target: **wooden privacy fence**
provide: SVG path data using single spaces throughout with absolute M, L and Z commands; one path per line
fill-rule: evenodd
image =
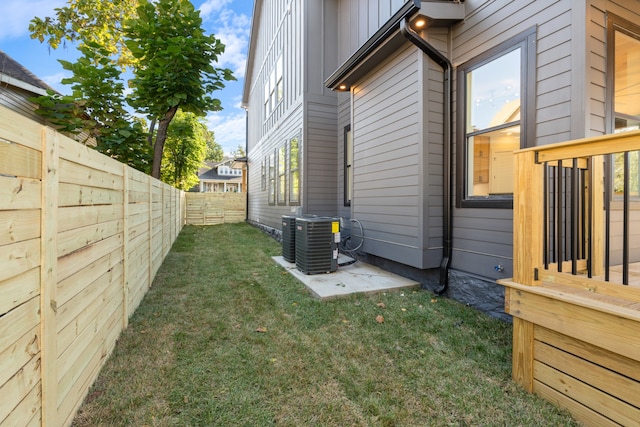
M 5 108 L 0 106 L 0 426 L 68 426 L 131 315 L 141 301 L 184 223 L 185 194 Z
M 232 193 L 186 193 L 186 223 L 194 225 L 213 225 L 217 224 L 243 222 L 246 217 L 246 209 L 247 193 Z

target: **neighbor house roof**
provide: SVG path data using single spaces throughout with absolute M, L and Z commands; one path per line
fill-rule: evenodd
M 242 176 L 234 175 L 218 175 L 217 168 L 213 168 L 204 173 L 199 175 L 199 178 L 201 181 L 214 180 L 228 181 L 233 180 L 240 180 Z
M 8 84 L 31 92 L 35 94 L 46 94 L 46 90 L 54 90 L 50 86 L 4 52 L 0 50 L 0 82 L 4 84 Z

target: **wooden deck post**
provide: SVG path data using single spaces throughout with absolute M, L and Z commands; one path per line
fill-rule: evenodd
M 533 358 L 534 350 L 533 346 L 534 336 L 534 324 L 514 316 L 513 321 L 513 342 L 512 365 L 512 379 L 521 385 L 529 392 L 533 392 Z
M 515 153 L 515 175 L 517 179 L 514 194 L 514 208 L 513 217 L 514 243 L 513 280 L 518 283 L 529 285 L 535 285 L 536 279 L 535 269 L 542 267 L 543 245 L 543 166 L 536 163 L 535 151 L 527 150 Z

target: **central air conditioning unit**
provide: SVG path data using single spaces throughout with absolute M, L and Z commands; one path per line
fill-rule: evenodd
M 295 263 L 295 236 L 296 220 L 296 216 L 282 215 L 282 255 L 284 260 L 291 263 Z
M 328 217 L 315 217 L 313 218 L 297 218 L 295 232 L 295 261 L 297 269 L 306 274 L 317 274 L 334 272 L 337 268 L 338 252 L 338 243 L 340 240 L 340 234 L 339 219 Z

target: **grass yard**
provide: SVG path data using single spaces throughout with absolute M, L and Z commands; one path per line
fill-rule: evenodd
M 271 256 L 280 254 L 279 244 L 248 224 L 205 227 L 185 226 L 160 270 L 151 290 L 136 311 L 74 421 L 74 426 L 406 426 L 567 426 L 578 425 L 564 412 L 517 387 L 510 379 L 511 326 L 463 305 L 424 291 L 395 292 L 320 302 L 309 295 L 302 284 L 273 262 Z M 378 316 L 384 316 L 383 324 L 376 321 Z

